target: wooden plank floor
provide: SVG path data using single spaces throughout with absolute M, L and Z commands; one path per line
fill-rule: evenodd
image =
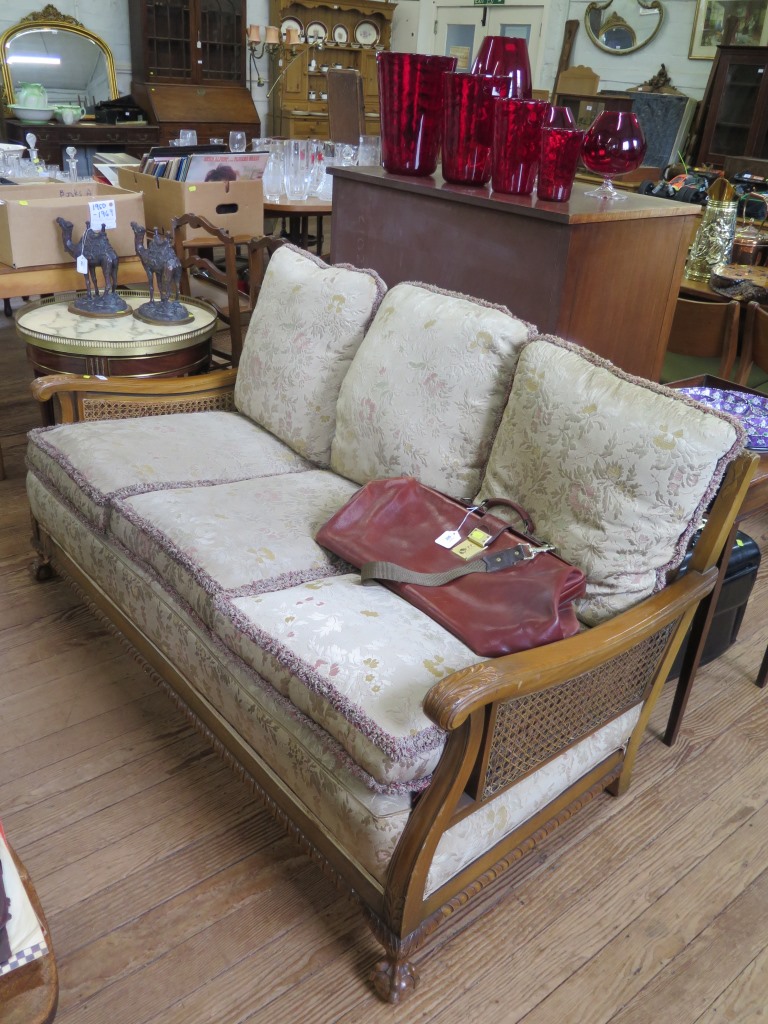
M 679 742 L 670 750 L 659 741 L 672 693 L 664 694 L 639 756 L 632 788 L 622 800 L 603 796 L 516 869 L 505 900 L 489 899 L 468 927 L 449 929 L 418 959 L 423 983 L 406 1007 L 390 1008 L 376 1001 L 364 978 L 378 951 L 355 909 L 346 903 L 209 751 L 120 643 L 86 613 L 63 581 L 36 584 L 29 575 L 28 513 L 24 491 L 24 432 L 36 423 L 36 408 L 27 400 L 24 351 L 7 325 L 0 325 L 0 434 L 8 476 L 0 485 L 0 809 L 6 832 L 31 872 L 48 916 L 61 970 L 60 1024 L 375 1024 L 387 1021 L 445 1024 L 705 1024 L 765 1022 L 768 1014 L 768 695 L 751 684 L 768 640 L 768 564 L 761 572 L 737 644 L 699 674 Z M 766 551 L 768 515 L 744 525 Z

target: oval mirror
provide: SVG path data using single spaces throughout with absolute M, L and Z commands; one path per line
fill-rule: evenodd
M 637 51 L 650 42 L 657 33 L 663 21 L 664 13 L 660 0 L 593 0 L 588 5 L 585 12 L 585 25 L 587 33 L 592 42 L 602 51 L 616 55 L 623 55 Z
M 119 97 L 112 53 L 106 43 L 74 19 L 60 13 L 50 4 L 44 10 L 30 14 L 18 24 L 7 30 L 0 39 L 3 81 L 8 104 L 17 102 L 16 90 L 23 83 L 39 83 L 45 87 L 50 104 L 80 102 L 91 112 L 95 103 Z

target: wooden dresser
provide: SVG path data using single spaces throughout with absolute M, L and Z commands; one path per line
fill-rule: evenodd
M 380 168 L 334 167 L 332 261 L 376 269 L 390 288 L 401 281 L 422 281 L 508 306 L 512 312 L 536 325 L 542 333 L 553 333 L 585 346 L 629 372 L 658 381 L 691 235 L 700 207 L 628 193 L 625 202 L 611 203 L 584 196 L 590 186 L 576 181 L 569 203 L 539 202 L 536 197 L 513 196 L 445 184 L 439 174 L 426 178 L 391 175 Z

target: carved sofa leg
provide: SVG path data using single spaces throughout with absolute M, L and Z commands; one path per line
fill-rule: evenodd
M 410 961 L 399 961 L 387 958 L 379 961 L 371 971 L 370 978 L 377 995 L 386 1002 L 393 1004 L 399 1004 L 405 1001 L 418 984 L 419 977 L 415 967 Z

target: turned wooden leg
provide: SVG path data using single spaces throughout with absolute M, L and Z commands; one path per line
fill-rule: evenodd
M 52 565 L 48 559 L 40 556 L 33 560 L 32 567 L 33 578 L 39 582 L 44 582 L 49 580 L 54 576 L 55 572 Z
M 386 1002 L 393 1004 L 399 1004 L 405 1001 L 417 986 L 419 978 L 416 969 L 410 961 L 397 961 L 393 959 L 385 959 L 378 962 L 373 969 L 370 976 L 374 988 L 378 996 Z

